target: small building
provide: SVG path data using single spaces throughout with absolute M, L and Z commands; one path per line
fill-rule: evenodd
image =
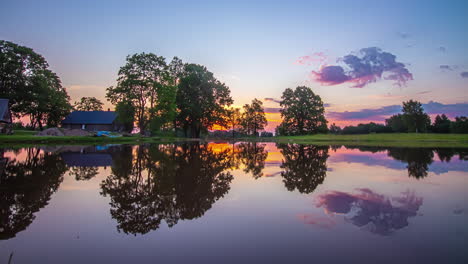
M 117 116 L 116 112 L 112 111 L 72 111 L 62 122 L 62 127 L 69 129 L 81 129 L 89 131 L 121 131 L 123 128 L 123 126 L 117 122 Z
M 9 106 L 9 100 L 7 99 L 0 99 L 0 133 L 11 134 L 12 130 L 12 119 L 11 112 Z

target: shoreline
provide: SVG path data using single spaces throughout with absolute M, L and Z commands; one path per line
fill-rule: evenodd
M 128 137 L 118 137 L 114 138 L 104 137 L 78 136 L 35 136 L 31 134 L 7 135 L 0 135 L 0 146 L 43 145 L 67 145 L 86 144 L 90 145 L 111 144 L 130 144 L 153 143 L 169 143 L 185 141 L 218 142 L 246 142 L 244 141 L 259 142 L 290 143 L 301 144 L 328 145 L 380 146 L 387 147 L 455 147 L 468 148 L 468 134 L 436 134 L 392 133 L 390 134 L 372 134 L 350 135 L 339 135 L 323 134 L 300 136 L 287 136 L 256 138 L 252 137 L 242 138 L 204 138 L 200 139 L 168 137 L 142 137 L 138 136 Z

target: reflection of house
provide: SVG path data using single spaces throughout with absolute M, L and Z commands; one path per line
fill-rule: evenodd
M 62 127 L 70 129 L 82 129 L 90 131 L 118 131 L 122 129 L 122 127 L 117 121 L 117 116 L 116 112 L 112 111 L 72 111 L 62 122 Z
M 118 155 L 120 146 L 108 145 L 103 146 L 64 146 L 54 151 L 59 153 L 62 159 L 68 167 L 104 167 L 113 166 L 113 156 Z
M 107 153 L 89 153 L 69 152 L 65 152 L 60 154 L 66 165 L 70 167 L 103 167 L 112 166 L 112 156 Z
M 9 100 L 7 99 L 0 99 L 0 133 L 10 133 L 11 131 L 11 125 L 12 121 L 11 114 L 9 107 Z

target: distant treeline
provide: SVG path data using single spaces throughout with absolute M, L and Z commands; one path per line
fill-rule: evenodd
M 403 103 L 403 109 L 401 114 L 394 115 L 385 120 L 385 125 L 373 123 L 358 124 L 357 126 L 345 126 L 343 129 L 333 123 L 330 127 L 329 132 L 333 134 L 358 134 L 381 133 L 405 133 L 409 132 L 432 133 L 468 133 L 468 118 L 464 116 L 457 117 L 452 122 L 445 114 L 437 115 L 433 123 L 431 123 L 431 120 L 428 114 L 424 112 L 424 110 L 420 102 L 411 100 Z

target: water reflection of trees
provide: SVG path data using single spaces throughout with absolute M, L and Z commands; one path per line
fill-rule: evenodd
M 177 145 L 158 145 L 131 147 L 126 147 L 114 162 L 112 173 L 102 184 L 102 195 L 111 197 L 111 215 L 118 221 L 118 230 L 126 233 L 137 234 L 144 234 L 159 227 L 163 219 L 170 227 L 174 225 L 180 220 L 197 218 L 202 216 L 220 198 L 228 192 L 233 176 L 226 170 L 230 168 L 229 149 L 217 152 L 210 150 L 209 144 L 189 143 Z
M 381 151 L 386 151 L 388 156 L 394 159 L 407 163 L 408 176 L 420 179 L 426 177 L 429 169 L 429 165 L 433 163 L 435 154 L 437 155 L 441 162 L 450 162 L 455 155 L 458 155 L 460 160 L 468 160 L 468 149 L 458 148 L 414 148 L 392 147 L 365 147 L 361 146 L 357 147 L 348 146 L 345 148 L 353 149 L 355 148 L 363 151 L 375 153 Z
M 323 183 L 326 176 L 327 170 L 326 162 L 328 157 L 328 146 L 301 145 L 299 144 L 278 144 L 277 146 L 280 150 L 283 156 L 283 161 L 281 167 L 284 170 L 281 173 L 286 188 L 290 191 L 297 190 L 302 193 L 310 193 L 314 191 L 319 184 Z
M 241 163 L 244 164 L 244 172 L 252 174 L 255 179 L 259 178 L 263 176 L 263 170 L 265 166 L 265 161 L 268 155 L 268 153 L 265 148 L 266 148 L 266 144 L 251 142 L 244 143 L 240 143 L 237 147 L 238 158 Z
M 71 167 L 69 170 L 69 175 L 73 177 L 78 181 L 86 181 L 91 179 L 97 175 L 98 175 L 98 167 Z
M 3 157 L 3 150 L 0 151 L 1 156 L 0 169 L 0 239 L 8 239 L 16 236 L 17 233 L 27 228 L 35 218 L 34 214 L 47 205 L 51 196 L 58 188 L 63 179 L 63 176 L 67 169 L 66 165 L 58 155 L 41 151 L 36 148 L 26 149 L 26 157 L 24 161 L 20 161 L 15 159 L 11 160 Z

